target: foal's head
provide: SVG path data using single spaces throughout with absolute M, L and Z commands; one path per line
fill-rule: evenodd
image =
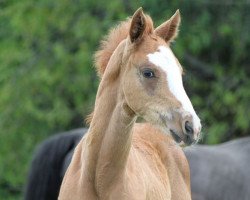
M 122 87 L 126 102 L 131 109 L 139 116 L 149 122 L 157 125 L 167 132 L 170 132 L 177 142 L 182 141 L 188 145 L 198 140 L 200 134 L 201 128 L 200 120 L 196 114 L 190 101 L 183 87 L 182 78 L 182 68 L 180 64 L 170 48 L 170 43 L 177 36 L 178 28 L 180 21 L 180 15 L 178 11 L 167 21 L 155 29 L 149 16 L 143 14 L 142 9 L 138 9 L 132 17 L 129 33 L 126 44 L 122 61 L 124 70 L 122 78 Z

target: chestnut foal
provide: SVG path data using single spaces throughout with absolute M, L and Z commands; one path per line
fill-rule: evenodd
M 80 142 L 76 148 L 70 165 L 63 180 L 59 196 L 59 200 L 104 200 L 108 199 L 121 200 L 125 199 L 132 200 L 140 200 L 147 199 L 158 200 L 165 199 L 182 200 L 191 199 L 189 166 L 183 151 L 176 143 L 182 141 L 187 144 L 191 144 L 199 139 L 201 124 L 183 87 L 182 78 L 182 68 L 170 48 L 170 43 L 177 35 L 180 18 L 179 10 L 167 21 L 155 29 L 150 17 L 144 14 L 141 8 L 134 13 L 132 18 L 122 23 L 114 29 L 110 33 L 102 43 L 100 50 L 96 53 L 96 65 L 98 72 L 101 77 L 89 130 Z M 145 123 L 135 123 L 138 117 L 144 118 Z M 175 140 L 172 139 L 171 134 Z

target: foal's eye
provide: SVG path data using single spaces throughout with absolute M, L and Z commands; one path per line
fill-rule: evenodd
M 142 73 L 145 78 L 151 78 L 155 77 L 154 71 L 150 69 L 147 69 L 142 72 Z

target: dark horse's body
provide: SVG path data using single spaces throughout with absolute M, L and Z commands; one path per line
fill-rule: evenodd
M 60 187 L 64 174 L 71 159 L 71 155 L 75 147 L 87 129 L 76 129 L 71 131 L 55 135 L 46 140 L 38 146 L 32 161 L 29 173 L 28 180 L 25 190 L 25 200 L 57 200 L 58 195 Z
M 184 150 L 190 164 L 191 175 L 192 199 L 195 200 L 250 200 L 250 137 L 236 140 L 219 145 L 214 146 L 198 145 L 189 147 Z M 44 141 L 38 148 L 32 162 L 25 192 L 25 200 L 56 200 L 59 192 L 61 182 L 64 174 L 71 160 L 74 148 L 87 130 L 88 129 L 77 129 L 51 137 Z

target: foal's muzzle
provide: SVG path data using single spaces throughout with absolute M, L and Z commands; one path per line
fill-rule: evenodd
M 182 117 L 180 118 L 181 124 L 181 128 L 176 128 L 172 127 L 170 130 L 171 134 L 175 140 L 175 141 L 179 143 L 182 141 L 187 145 L 190 145 L 195 143 L 198 141 L 201 129 L 201 126 L 199 118 L 196 115 L 194 116 L 188 113 L 188 114 L 185 113 L 184 117 Z

